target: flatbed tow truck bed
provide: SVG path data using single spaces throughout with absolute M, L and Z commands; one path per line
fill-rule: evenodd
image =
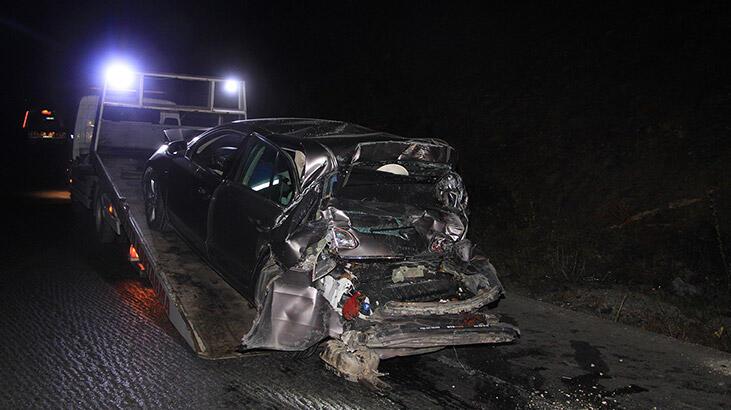
M 106 192 L 113 192 L 112 202 L 118 218 L 139 256 L 138 268 L 151 282 L 173 325 L 198 355 L 205 358 L 216 359 L 241 356 L 236 350 L 242 338 L 249 330 L 256 315 L 256 309 L 226 282 L 174 232 L 158 232 L 150 229 L 146 224 L 141 180 L 146 159 L 144 155 L 96 154 L 96 159 L 102 185 L 107 184 Z

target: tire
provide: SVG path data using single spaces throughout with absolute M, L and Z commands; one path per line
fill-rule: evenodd
M 148 167 L 143 176 L 143 191 L 145 206 L 145 214 L 147 223 L 150 228 L 157 231 L 165 231 L 168 225 L 167 213 L 167 209 L 164 198 L 164 192 L 155 172 L 151 167 Z
M 112 229 L 105 221 L 103 215 L 105 211 L 105 206 L 102 202 L 102 196 L 98 189 L 95 193 L 92 208 L 93 226 L 95 237 L 97 242 L 103 244 L 114 242 L 116 234 Z

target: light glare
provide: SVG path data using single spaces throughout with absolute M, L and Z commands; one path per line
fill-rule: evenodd
M 131 68 L 126 65 L 117 63 L 110 66 L 109 67 L 106 72 L 106 80 L 109 88 L 117 90 L 124 90 L 129 89 L 132 87 L 134 80 L 134 74 Z
M 224 90 L 229 93 L 233 93 L 232 94 L 237 92 L 239 87 L 239 83 L 237 80 L 229 79 L 224 82 Z

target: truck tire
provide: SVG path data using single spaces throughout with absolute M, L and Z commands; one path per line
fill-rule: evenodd
M 104 221 L 103 213 L 107 210 L 102 200 L 102 196 L 98 189 L 96 190 L 92 206 L 93 226 L 94 231 L 97 242 L 104 244 L 113 242 L 115 238 L 115 233 L 109 225 Z
M 164 192 L 155 172 L 151 167 L 147 167 L 143 176 L 143 192 L 145 204 L 145 214 L 147 223 L 150 228 L 157 231 L 165 231 L 167 227 L 167 208 L 165 203 Z

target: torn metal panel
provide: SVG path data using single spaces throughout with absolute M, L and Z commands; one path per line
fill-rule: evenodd
M 339 339 L 326 341 L 324 350 L 319 356 L 327 365 L 339 375 L 350 381 L 357 382 L 364 382 L 379 387 L 385 387 L 385 384 L 378 377 L 383 375 L 377 371 L 380 361 L 380 357 L 376 352 L 363 346 L 353 349 L 348 346 Z
M 500 322 L 496 316 L 482 313 L 465 313 L 457 315 L 449 314 L 422 316 L 405 316 L 378 321 L 372 326 L 363 331 L 347 331 L 340 338 L 350 347 L 365 346 L 369 348 L 397 348 L 401 349 L 410 348 L 418 349 L 452 345 L 460 345 L 510 342 L 519 337 L 519 331 L 512 325 Z
M 273 282 L 260 312 L 256 319 L 252 328 L 242 341 L 242 345 L 247 349 L 259 348 L 292 351 L 303 350 L 319 342 L 326 337 L 337 337 L 342 331 L 342 325 L 339 317 L 334 311 L 327 299 L 315 288 L 309 285 L 309 277 L 305 277 L 299 272 L 289 271 Z
M 351 292 L 353 288 L 353 284 L 351 280 L 346 277 L 335 279 L 331 276 L 323 276 L 318 283 L 318 287 L 325 298 L 326 298 L 333 308 L 337 308 L 344 295 Z
M 436 347 L 414 348 L 377 348 L 371 349 L 383 360 L 395 357 L 411 356 L 431 353 L 436 352 L 445 348 L 447 346 L 434 346 Z
M 502 294 L 502 289 L 495 287 L 481 290 L 475 297 L 463 300 L 444 302 L 439 301 L 429 302 L 404 302 L 390 301 L 382 305 L 374 314 L 375 316 L 382 317 L 419 316 L 430 315 L 456 314 L 473 311 L 498 300 Z
M 435 195 L 439 198 L 440 202 L 448 208 L 455 209 L 462 211 L 466 210 L 468 203 L 468 196 L 461 177 L 456 172 L 449 172 L 441 178 L 435 186 Z

